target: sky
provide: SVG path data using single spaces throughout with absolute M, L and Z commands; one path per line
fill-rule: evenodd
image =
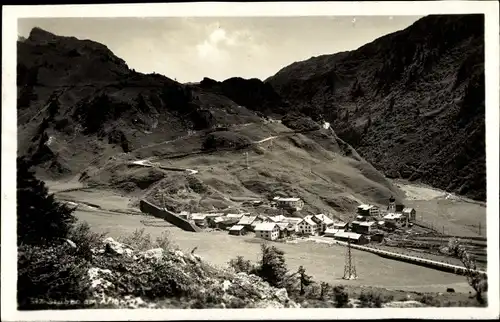
M 156 72 L 181 82 L 197 82 L 206 77 L 221 81 L 231 77 L 256 78 L 263 80 L 273 75 L 282 68 L 294 62 L 325 54 L 331 54 L 348 50 L 353 50 L 382 36 L 408 27 L 421 16 L 296 16 L 292 17 L 220 17 L 114 18 L 24 18 L 18 20 L 18 35 L 27 37 L 34 26 L 62 36 L 72 36 L 82 39 L 90 39 L 104 44 L 116 55 L 126 61 L 129 67 L 139 72 L 148 73 Z

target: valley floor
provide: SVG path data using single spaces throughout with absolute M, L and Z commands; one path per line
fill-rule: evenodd
M 246 236 L 232 236 L 223 231 L 209 231 L 197 233 L 185 232 L 159 219 L 142 214 L 136 209 L 130 207 L 132 199 L 113 192 L 82 187 L 77 183 L 68 182 L 64 183 L 47 182 L 51 190 L 56 193 L 58 199 L 75 202 L 81 205 L 75 213 L 79 220 L 88 222 L 94 230 L 107 233 L 116 238 L 143 228 L 154 238 L 165 233 L 169 235 L 173 243 L 186 252 L 196 248 L 195 252 L 211 263 L 218 266 L 226 266 L 229 260 L 239 255 L 253 261 L 258 261 L 261 240 L 250 234 Z M 279 248 L 285 251 L 287 263 L 290 270 L 295 270 L 302 264 L 316 281 L 324 281 L 334 284 L 344 284 L 353 287 L 381 287 L 390 290 L 396 290 L 420 292 L 446 292 L 446 288 L 454 288 L 456 292 L 467 293 L 471 290 L 464 277 L 432 269 L 380 257 L 374 254 L 353 250 L 354 259 L 359 279 L 351 281 L 342 280 L 345 258 L 345 250 L 344 246 L 323 244 L 310 241 L 300 241 L 296 243 L 275 242 Z M 485 220 L 481 216 L 481 210 L 477 204 L 469 204 L 476 207 L 476 217 L 469 220 L 455 216 L 448 221 L 463 229 L 457 233 L 467 232 L 466 226 L 476 220 Z M 423 187 L 428 199 L 420 197 L 420 200 L 409 200 L 428 204 L 441 196 Z M 413 193 L 420 191 L 412 186 Z M 440 219 L 437 214 L 432 220 Z

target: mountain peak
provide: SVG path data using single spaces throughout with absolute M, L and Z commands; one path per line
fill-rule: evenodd
M 34 27 L 31 31 L 29 35 L 28 39 L 34 41 L 39 41 L 44 40 L 46 41 L 55 39 L 57 36 L 54 34 L 43 29 L 39 27 Z

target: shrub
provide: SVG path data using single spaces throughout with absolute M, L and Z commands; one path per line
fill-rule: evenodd
M 30 168 L 30 164 L 22 157 L 17 157 L 17 227 L 18 245 L 25 244 L 43 244 L 60 243 L 62 239 L 67 237 L 68 233 L 76 219 L 72 214 L 74 210 L 61 203 L 57 202 L 52 194 L 49 194 L 44 182 L 37 179 Z
M 333 290 L 334 294 L 334 297 L 337 309 L 338 308 L 343 308 L 347 307 L 349 300 L 348 294 L 343 286 L 335 286 Z
M 69 232 L 68 238 L 76 244 L 77 248 L 77 255 L 91 261 L 92 255 L 91 249 L 97 247 L 102 241 L 106 237 L 106 233 L 95 233 L 90 230 L 90 226 L 87 222 L 83 222 L 74 225 Z
M 64 244 L 60 245 L 47 247 L 43 246 L 23 245 L 18 248 L 18 279 L 17 283 L 18 287 L 17 297 L 19 309 L 39 309 L 52 307 L 57 303 L 62 304 L 69 303 L 70 300 L 77 301 L 79 306 L 83 306 L 84 302 L 90 294 L 90 282 L 87 273 L 90 266 L 89 262 L 79 258 L 74 249 Z
M 435 297 L 428 294 L 424 294 L 418 301 L 428 306 L 435 307 L 439 307 L 441 306 L 440 303 Z
M 370 308 L 373 307 L 378 308 L 382 307 L 383 301 L 381 294 L 373 292 L 363 293 L 365 292 L 361 293 L 358 299 L 360 300 L 360 307 Z
M 149 233 L 145 233 L 145 228 L 140 228 L 142 229 L 137 229 L 131 234 L 124 237 L 117 238 L 120 242 L 134 249 L 141 251 L 147 250 L 155 248 L 161 248 L 167 250 L 167 249 L 176 248 L 176 247 L 171 241 L 169 234 L 166 232 L 164 232 L 153 241 L 151 236 Z
M 137 229 L 131 234 L 124 237 L 121 237 L 117 239 L 122 243 L 132 247 L 135 249 L 140 250 L 148 250 L 154 248 L 153 243 L 151 239 L 151 236 L 148 232 L 146 235 L 144 227 L 140 229 Z
M 248 274 L 253 270 L 253 266 L 250 260 L 245 260 L 243 256 L 238 256 L 234 259 L 229 260 L 229 266 L 233 268 L 234 269 L 236 273 L 243 272 Z

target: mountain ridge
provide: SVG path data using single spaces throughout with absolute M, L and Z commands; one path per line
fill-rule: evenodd
M 438 188 L 483 201 L 486 197 L 484 98 L 484 15 L 462 15 L 430 16 L 420 19 L 406 29 L 383 36 L 353 51 L 321 56 L 294 63 L 282 69 L 266 80 L 294 110 L 310 116 L 315 120 L 323 119 L 329 122 L 340 137 L 349 143 L 365 158 L 388 177 L 422 181 Z

